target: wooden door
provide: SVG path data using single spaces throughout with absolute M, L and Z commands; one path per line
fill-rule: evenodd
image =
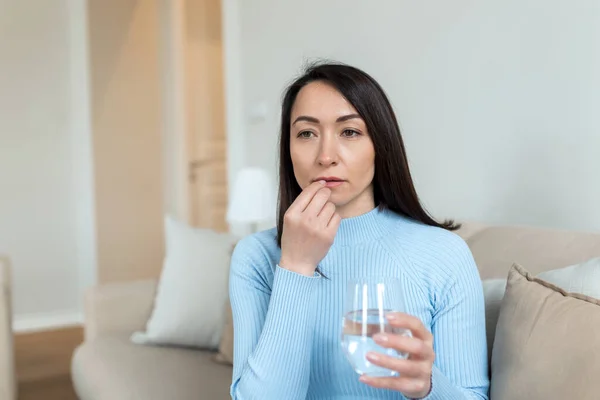
M 165 126 L 165 169 L 166 185 L 165 200 L 167 212 L 195 226 L 211 228 L 220 231 L 227 231 L 225 219 L 227 200 L 226 145 L 225 124 L 223 45 L 221 29 L 221 0 L 162 0 L 163 38 L 163 62 Z
M 186 0 L 186 76 L 187 126 L 189 137 L 190 220 L 193 225 L 210 228 L 221 231 L 228 230 L 225 219 L 227 204 L 227 177 L 225 121 L 224 76 L 221 0 Z

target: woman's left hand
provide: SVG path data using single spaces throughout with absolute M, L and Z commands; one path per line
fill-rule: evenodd
M 399 377 L 370 377 L 365 375 L 361 376 L 360 381 L 372 387 L 390 389 L 400 392 L 406 397 L 412 399 L 418 399 L 426 397 L 431 392 L 431 377 L 435 354 L 433 348 L 433 337 L 418 318 L 402 313 L 391 313 L 386 316 L 393 327 L 411 330 L 412 337 L 398 334 L 378 334 L 373 337 L 376 343 L 386 348 L 390 348 L 400 352 L 410 354 L 407 359 L 392 357 L 380 353 L 368 352 L 367 359 L 374 364 L 398 372 Z

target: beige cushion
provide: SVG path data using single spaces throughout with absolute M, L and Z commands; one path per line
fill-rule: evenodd
M 590 297 L 600 298 L 600 258 L 594 258 L 583 263 L 552 270 L 541 273 L 537 277 L 555 285 L 569 292 L 579 293 Z M 492 349 L 496 327 L 505 290 L 506 284 L 506 279 L 491 279 L 483 281 L 483 287 L 485 300 L 486 322 L 486 328 L 488 348 L 488 356 L 491 361 Z
M 85 293 L 84 303 L 85 325 L 85 340 L 88 341 L 107 334 L 130 334 L 137 330 L 143 330 L 151 314 L 158 281 L 150 279 L 133 281 L 105 283 L 88 288 Z
M 220 342 L 218 352 L 213 359 L 215 362 L 229 365 L 233 365 L 234 337 L 233 320 L 231 307 L 229 298 L 226 303 L 225 323 L 223 328 Z M 237 244 L 236 242 L 231 248 L 230 254 L 232 254 Z
M 233 365 L 233 346 L 234 336 L 233 325 L 232 312 L 229 301 L 227 305 L 226 322 L 223 331 L 220 344 L 218 353 L 214 356 L 214 361 L 225 364 Z
M 498 322 L 492 358 L 491 398 L 495 400 L 557 400 L 570 399 L 587 400 L 598 399 L 600 392 L 600 380 L 596 378 L 600 368 L 600 300 L 578 294 L 571 294 L 553 285 L 535 277 L 516 263 L 510 271 Z
M 472 252 L 480 272 L 481 279 L 506 278 L 511 265 L 515 263 L 525 265 L 532 274 L 536 275 L 544 271 L 560 268 L 570 265 L 578 264 L 595 257 L 600 257 L 600 234 L 576 232 L 541 228 L 510 226 L 512 227 L 491 227 L 481 230 L 470 236 L 466 240 Z
M 199 350 L 156 346 L 139 346 L 130 342 L 127 335 L 106 335 L 81 345 L 74 354 L 72 365 L 72 377 L 78 397 L 83 400 L 163 400 L 167 399 L 188 400 L 230 400 L 229 391 L 232 373 L 231 367 L 216 364 L 211 360 L 213 353 Z

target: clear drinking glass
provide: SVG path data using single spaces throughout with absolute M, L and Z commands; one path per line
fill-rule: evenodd
M 378 333 L 392 333 L 410 336 L 411 334 L 409 330 L 392 327 L 387 320 L 386 315 L 391 312 L 405 312 L 405 305 L 400 280 L 396 278 L 376 277 L 349 281 L 343 321 L 342 338 L 342 346 L 347 358 L 354 369 L 360 375 L 365 374 L 370 376 L 385 377 L 399 376 L 397 372 L 377 366 L 369 362 L 366 357 L 367 353 L 372 351 L 385 354 L 394 357 L 405 358 L 409 355 L 382 347 L 375 343 L 372 337 Z

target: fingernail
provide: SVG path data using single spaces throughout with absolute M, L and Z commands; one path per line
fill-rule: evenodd
M 373 339 L 377 342 L 387 342 L 389 339 L 388 335 L 384 334 L 377 334 L 373 336 Z
M 367 377 L 363 375 L 361 376 L 360 376 L 359 380 L 364 383 L 368 382 L 368 377 Z
M 326 181 L 324 180 L 320 180 L 318 181 L 321 185 L 325 185 Z
M 370 361 L 375 361 L 379 360 L 379 356 L 377 354 L 373 353 L 368 353 L 367 355 L 367 359 L 372 360 Z
M 387 314 L 386 317 L 388 320 L 395 320 L 397 319 L 396 315 L 392 314 Z

